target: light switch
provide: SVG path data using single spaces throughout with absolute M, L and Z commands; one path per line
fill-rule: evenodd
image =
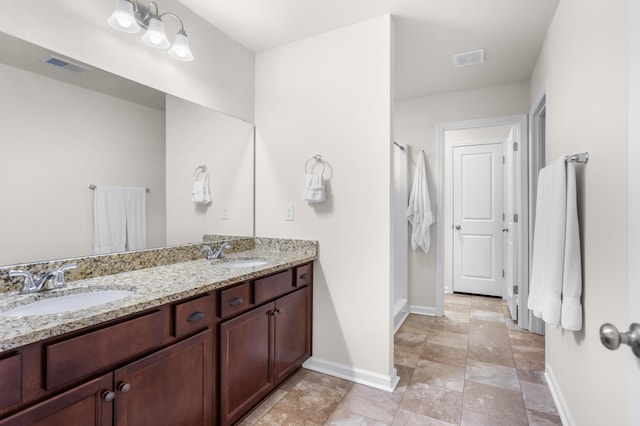
M 230 205 L 228 204 L 223 204 L 222 209 L 221 215 L 221 219 L 227 220 L 228 218 L 229 220 L 230 210 Z
M 288 203 L 287 205 L 286 203 L 285 214 L 285 221 L 293 221 L 294 219 L 294 204 L 292 203 Z

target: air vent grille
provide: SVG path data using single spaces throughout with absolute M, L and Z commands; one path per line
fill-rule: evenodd
M 484 49 L 480 49 L 472 51 L 464 52 L 453 55 L 454 65 L 457 67 L 462 67 L 471 65 L 480 64 L 484 62 Z
M 80 73 L 91 70 L 88 67 L 71 62 L 54 56 L 50 56 L 43 61 L 44 62 L 53 66 L 67 70 L 76 73 Z

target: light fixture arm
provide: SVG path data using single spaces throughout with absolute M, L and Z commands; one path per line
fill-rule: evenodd
M 179 31 L 180 34 L 186 35 L 186 33 L 184 29 L 184 25 L 183 22 L 180 17 L 173 13 L 169 12 L 166 12 L 159 15 L 160 20 L 161 19 L 166 15 L 171 16 L 178 20 L 180 24 L 181 27 Z

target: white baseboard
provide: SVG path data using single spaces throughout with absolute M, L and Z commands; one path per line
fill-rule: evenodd
M 548 363 L 545 368 L 545 378 L 547 382 L 563 425 L 564 426 L 576 426 L 572 416 L 568 406 L 560 389 L 557 381 Z
M 393 392 L 397 385 L 400 379 L 395 368 L 391 376 L 387 376 L 374 372 L 332 362 L 314 357 L 310 357 L 303 365 L 304 368 L 321 373 L 330 375 L 378 389 L 384 390 L 389 392 Z
M 415 314 L 430 316 L 438 316 L 437 312 L 435 307 L 426 307 L 413 305 L 409 305 L 409 312 Z

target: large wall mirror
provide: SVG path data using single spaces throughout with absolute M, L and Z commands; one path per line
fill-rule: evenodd
M 0 115 L 2 119 L 0 149 L 0 265 L 92 255 L 93 211 L 93 195 L 90 185 L 140 186 L 148 188 L 147 205 L 148 249 L 202 241 L 202 234 L 253 236 L 254 133 L 252 124 L 91 67 L 0 32 Z M 191 198 L 194 170 L 201 165 L 207 165 L 213 203 L 206 206 L 194 204 Z

